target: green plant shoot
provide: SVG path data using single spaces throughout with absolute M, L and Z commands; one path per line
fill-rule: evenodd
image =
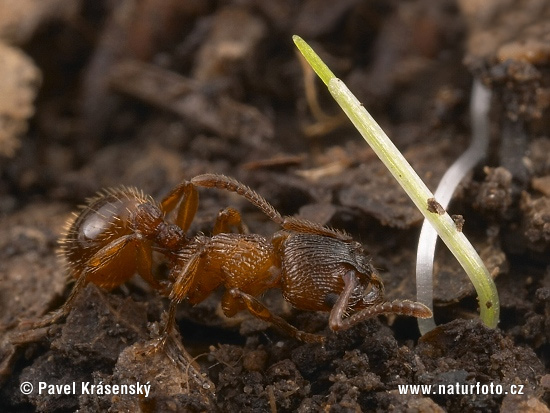
M 407 161 L 372 117 L 341 80 L 337 78 L 321 59 L 303 39 L 295 35 L 293 39 L 296 45 L 306 60 L 328 88 L 330 93 L 346 114 L 363 137 L 386 166 L 414 203 L 419 210 L 435 229 L 440 237 L 462 266 L 473 284 L 478 295 L 481 319 L 487 326 L 494 328 L 498 324 L 500 309 L 498 294 L 495 284 L 483 262 L 469 241 L 462 232 L 458 231 L 454 222 L 447 212 L 443 210 L 436 210 L 429 206 L 434 204 L 434 196 Z

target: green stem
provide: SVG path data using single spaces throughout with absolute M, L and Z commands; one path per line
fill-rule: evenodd
M 330 79 L 335 78 L 335 75 L 309 45 L 300 37 L 294 34 L 293 40 L 299 50 L 321 80 L 328 86 Z
M 295 44 L 308 62 L 327 86 L 332 95 L 370 146 L 390 171 L 420 211 L 436 230 L 438 234 L 465 270 L 475 288 L 478 295 L 480 310 L 480 317 L 487 326 L 496 327 L 499 317 L 499 301 L 496 287 L 489 273 L 481 259 L 471 244 L 462 232 L 458 231 L 454 222 L 447 212 L 439 213 L 428 207 L 430 201 L 434 196 L 403 156 L 368 112 L 341 80 L 336 77 L 313 50 L 299 36 L 292 36 Z

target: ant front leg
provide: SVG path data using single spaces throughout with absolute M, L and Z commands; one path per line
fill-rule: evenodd
M 345 285 L 343 290 L 331 311 L 329 319 L 329 325 L 331 329 L 335 331 L 348 329 L 360 322 L 381 314 L 392 314 L 410 316 L 421 318 L 428 318 L 432 316 L 431 310 L 423 304 L 407 300 L 395 300 L 391 302 L 383 302 L 361 310 L 346 318 L 344 316 L 348 308 L 349 300 L 352 293 L 358 284 L 358 281 L 354 271 L 350 269 L 343 277 Z
M 198 208 L 198 193 L 196 187 L 191 182 L 185 181 L 173 189 L 161 202 L 161 210 L 166 214 L 178 207 L 175 223 L 177 225 L 185 232 L 188 230 L 195 215 Z
M 254 316 L 275 326 L 288 335 L 306 343 L 322 343 L 325 341 L 325 337 L 310 333 L 304 332 L 291 325 L 280 317 L 272 314 L 267 307 L 254 297 L 236 288 L 232 288 L 228 292 L 232 298 L 242 301 L 246 307 L 247 310 Z

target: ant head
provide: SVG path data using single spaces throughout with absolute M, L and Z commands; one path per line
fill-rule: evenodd
M 384 294 L 384 286 L 376 271 L 371 263 L 371 259 L 365 251 L 361 244 L 355 241 L 348 242 L 348 250 L 349 258 L 348 262 L 351 266 L 359 282 L 350 297 L 350 306 L 355 310 L 369 307 L 382 301 Z
M 366 276 L 370 276 L 370 274 L 374 272 L 374 268 L 372 267 L 370 258 L 360 243 L 356 241 L 352 241 L 344 244 L 348 247 L 347 248 L 346 255 L 348 255 L 348 262 L 352 265 L 357 272 Z
M 288 286 L 299 285 L 307 285 L 314 286 L 328 310 L 334 305 L 335 301 L 344 289 L 344 275 L 352 270 L 359 282 L 351 295 L 349 302 L 352 309 L 360 309 L 381 301 L 383 294 L 383 286 L 374 269 L 367 254 L 360 243 L 323 235 L 307 233 L 294 233 L 286 236 L 283 243 L 284 256 L 283 261 L 284 272 L 289 279 L 285 282 Z M 292 292 L 288 287 L 285 292 L 287 299 Z M 300 302 L 300 308 L 305 308 L 304 304 Z

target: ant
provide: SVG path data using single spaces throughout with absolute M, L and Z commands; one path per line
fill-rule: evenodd
M 122 187 L 106 190 L 88 202 L 79 215 L 69 222 L 60 244 L 60 250 L 76 283 L 64 305 L 33 325 L 34 329 L 50 325 L 69 313 L 79 293 L 90 282 L 108 290 L 120 285 L 137 273 L 154 289 L 170 299 L 168 317 L 159 338 L 159 345 L 163 346 L 174 326 L 177 305 L 185 299 L 192 305 L 198 304 L 220 286 L 226 287 L 221 302 L 224 315 L 231 317 L 241 310 L 247 310 L 256 317 L 270 323 L 296 339 L 306 342 L 324 342 L 323 336 L 301 331 L 270 311 L 256 298 L 271 288 L 280 288 L 285 299 L 297 309 L 330 312 L 329 327 L 334 331 L 347 329 L 361 321 L 383 313 L 388 313 L 426 318 L 433 313 L 423 304 L 406 300 L 385 301 L 383 284 L 362 246 L 345 233 L 304 219 L 281 215 L 267 200 L 245 185 L 224 175 L 204 174 L 179 184 L 159 203 L 135 188 Z M 270 237 L 245 233 L 240 214 L 230 207 L 219 212 L 211 236 L 200 234 L 190 237 L 186 235 L 198 207 L 198 187 L 216 188 L 234 192 L 245 198 L 282 228 Z M 165 256 L 169 264 L 169 281 L 159 282 L 152 272 L 154 251 Z M 167 221 L 167 214 L 175 212 L 174 222 Z

